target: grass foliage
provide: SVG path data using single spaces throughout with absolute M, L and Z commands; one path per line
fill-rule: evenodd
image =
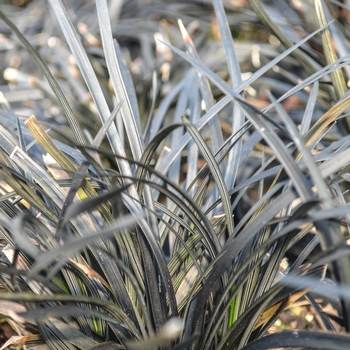
M 100 350 L 113 349 L 199 349 L 212 350 L 289 348 L 346 349 L 350 340 L 350 262 L 347 241 L 350 231 L 349 187 L 350 99 L 348 92 L 350 54 L 348 44 L 350 33 L 346 26 L 350 10 L 340 1 L 161 1 L 90 1 L 32 0 L 20 9 L 5 1 L 0 7 L 0 53 L 1 57 L 0 116 L 0 315 L 16 333 L 2 348 L 22 346 L 28 349 Z M 303 297 L 316 310 L 320 331 L 268 331 L 284 309 Z M 338 316 L 324 313 L 318 298 L 330 300 Z M 342 334 L 335 332 L 335 322 L 343 328 Z

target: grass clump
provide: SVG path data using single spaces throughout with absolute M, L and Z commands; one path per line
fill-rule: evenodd
M 211 3 L 187 2 L 94 2 L 49 0 L 46 5 L 34 0 L 19 10 L 9 4 L 0 6 L 4 72 L 1 89 L 0 176 L 1 191 L 0 210 L 0 314 L 13 331 L 3 348 L 20 346 L 36 349 L 255 349 L 288 348 L 345 349 L 350 339 L 350 265 L 347 241 L 349 234 L 348 177 L 349 117 L 347 31 L 344 25 L 348 10 L 340 3 L 307 2 L 215 1 Z M 302 297 L 318 318 L 318 331 L 300 329 L 273 333 L 271 328 L 282 312 Z M 326 301 L 331 303 L 335 316 L 322 311 Z

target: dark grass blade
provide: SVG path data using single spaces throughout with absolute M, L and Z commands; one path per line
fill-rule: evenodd
M 63 4 L 60 0 L 48 0 L 58 21 L 62 31 L 74 55 L 78 65 L 98 110 L 101 121 L 104 123 L 108 120 L 110 113 L 107 103 L 95 73 L 74 27 Z M 120 155 L 124 158 L 117 158 L 120 172 L 129 177 L 132 174 L 129 163 L 125 160 L 125 150 L 118 133 L 114 124 L 112 123 L 107 133 L 109 142 L 115 155 Z M 152 250 L 157 250 L 154 234 L 155 234 L 154 228 L 147 220 L 141 220 L 140 225 L 143 226 L 143 231 L 146 235 L 148 240 L 153 242 L 152 245 Z M 128 189 L 128 191 L 133 199 L 138 197 L 136 190 L 132 184 Z M 132 212 L 139 211 L 140 209 L 136 202 L 132 203 L 130 200 L 127 205 L 131 207 Z M 161 254 L 159 250 L 156 254 L 159 264 L 161 263 Z M 163 277 L 165 277 L 166 273 L 163 269 Z
M 171 132 L 180 127 L 183 127 L 183 124 L 177 123 L 168 126 L 158 132 L 155 136 L 149 143 L 144 152 L 140 160 L 140 164 L 149 165 L 157 149 L 161 143 Z M 135 177 L 141 179 L 145 178 L 146 174 L 146 168 L 142 166 L 139 166 L 135 175 Z M 138 192 L 141 193 L 143 185 L 141 181 L 138 185 Z
M 118 280 L 117 276 L 115 276 L 115 272 L 112 271 L 116 271 L 115 269 L 111 268 L 108 267 L 108 264 L 106 264 L 106 261 L 105 261 L 103 269 L 106 273 L 107 269 L 106 271 L 107 267 L 109 269 L 107 274 L 109 282 L 112 284 L 110 285 L 114 285 L 113 287 L 116 291 L 120 289 L 119 288 L 114 282 L 114 281 Z M 72 288 L 76 289 L 77 291 L 77 286 L 75 287 L 74 288 L 72 284 Z M 121 293 L 116 293 L 121 296 L 123 294 Z M 56 269 L 57 271 L 57 268 L 61 268 L 60 267 L 56 267 Z M 122 280 L 119 277 L 120 281 Z M 120 284 L 121 286 L 124 284 Z M 132 315 L 131 311 L 130 314 L 131 315 Z M 122 300 L 122 299 L 123 298 L 119 299 Z M 112 277 L 113 275 L 113 279 Z M 122 302 L 123 304 L 123 301 Z
M 258 15 L 264 24 L 271 28 L 274 34 L 283 44 L 286 48 L 290 48 L 293 44 L 291 40 L 287 38 L 279 26 L 272 20 L 264 9 L 262 5 L 260 0 L 249 0 L 250 4 L 254 10 Z M 297 49 L 291 53 L 301 65 L 302 64 L 310 75 L 316 70 L 315 65 L 312 65 L 309 58 L 299 49 Z
M 306 300 L 308 300 L 310 304 L 313 308 L 319 317 L 323 325 L 326 330 L 331 332 L 335 332 L 335 328 L 333 324 L 332 324 L 330 320 L 332 319 L 330 315 L 325 314 L 320 306 L 311 294 L 307 293 L 305 296 Z
M 56 348 L 59 349 L 64 346 L 69 347 L 74 349 L 75 347 L 82 348 L 89 347 L 98 343 L 90 337 L 87 337 L 79 331 L 74 328 L 74 327 L 69 325 L 58 319 L 53 319 L 51 320 L 44 320 L 43 322 L 39 321 L 38 324 L 41 325 L 41 329 L 45 332 L 42 333 L 46 334 L 45 340 L 50 344 L 51 341 L 55 341 L 59 344 L 55 345 L 61 344 Z M 63 344 L 59 343 L 63 342 Z
M 277 212 L 287 203 L 292 200 L 294 196 L 292 192 L 287 191 L 273 202 L 269 207 L 261 211 L 254 221 L 244 229 L 238 237 L 231 242 L 225 244 L 223 251 L 219 257 L 215 262 L 215 264 L 202 289 L 198 294 L 196 308 L 192 311 L 196 314 L 195 323 L 193 329 L 194 332 L 200 332 L 203 320 L 200 316 L 204 311 L 207 299 L 219 277 L 234 260 L 234 259 L 245 246 L 259 231 L 264 224 L 274 217 Z
M 183 116 L 183 121 L 185 125 L 187 130 L 193 138 L 197 145 L 199 149 L 202 153 L 207 162 L 212 175 L 218 187 L 224 209 L 225 215 L 225 219 L 227 227 L 229 234 L 231 234 L 233 230 L 233 221 L 230 206 L 230 201 L 228 195 L 228 191 L 224 180 L 221 173 L 218 165 L 205 142 L 193 125 Z
M 198 69 L 196 73 L 198 87 L 201 93 L 201 95 L 206 107 L 206 110 L 209 110 L 215 103 L 213 96 L 208 79 L 205 76 L 204 77 Z M 213 152 L 216 152 L 220 148 L 223 143 L 223 138 L 222 133 L 219 122 L 219 118 L 216 114 L 209 123 L 209 127 L 211 131 L 211 134 L 213 146 Z M 181 20 L 178 20 L 178 22 L 182 35 L 185 44 L 189 54 L 199 60 L 199 56 L 192 40 L 190 36 L 184 26 Z
M 216 16 L 218 22 L 223 45 L 226 55 L 227 64 L 232 86 L 235 89 L 242 84 L 241 70 L 233 38 L 228 26 L 227 25 L 228 21 L 222 1 L 216 0 L 213 4 Z M 234 185 L 241 160 L 241 153 L 242 141 L 240 140 L 230 153 L 227 163 L 227 169 L 225 175 L 225 181 L 229 189 Z M 244 114 L 234 106 L 232 116 L 232 133 L 234 133 L 242 127 L 244 123 Z
M 319 240 L 317 236 L 315 236 L 305 247 L 298 257 L 293 263 L 290 267 L 290 271 L 293 271 L 294 269 L 298 269 L 308 257 L 311 253 L 316 247 L 319 243 Z
M 178 344 L 171 348 L 171 350 L 184 350 L 188 349 L 188 348 L 193 342 L 197 340 L 199 336 L 197 335 L 192 335 L 191 337 L 184 341 Z
M 198 147 L 192 139 L 187 147 L 188 152 L 187 157 L 187 171 L 186 178 L 184 186 L 192 197 L 197 188 L 198 183 L 196 182 L 193 187 L 190 187 L 192 182 L 196 179 L 198 173 L 198 169 L 199 153 Z M 191 103 L 190 109 L 192 110 L 192 114 L 190 119 L 192 123 L 196 123 L 200 119 L 201 111 L 201 99 L 200 95 L 199 90 L 194 92 L 191 98 L 190 105 Z
M 184 134 L 176 146 L 172 148 L 170 152 L 157 164 L 156 168 L 159 173 L 166 173 L 174 159 L 180 154 L 183 149 L 192 139 L 189 134 Z M 204 127 L 209 120 L 223 108 L 231 101 L 231 97 L 225 97 L 216 104 L 206 113 L 199 120 L 194 126 L 199 130 Z
M 346 327 L 345 326 L 343 319 L 335 315 L 334 315 L 324 312 L 323 315 L 323 317 L 327 317 L 331 320 L 335 322 L 342 327 Z M 330 324 L 330 321 L 329 322 Z
M 307 41 L 323 30 L 325 28 L 320 28 L 307 36 L 299 42 L 295 44 L 286 50 L 277 57 L 261 68 L 245 81 L 236 89 L 233 91 L 239 93 L 265 73 L 268 70 L 275 66 L 281 60 L 289 55 L 295 50 Z M 227 85 L 222 80 L 206 67 L 202 63 L 188 55 L 187 55 L 180 50 L 173 46 L 166 43 L 162 43 L 169 47 L 176 53 L 188 61 L 194 66 L 198 68 L 202 72 L 207 75 L 210 80 L 220 88 L 220 83 L 222 86 Z
M 322 38 L 322 43 L 325 56 L 328 63 L 332 63 L 337 60 L 337 54 L 333 46 L 330 29 L 326 27 L 321 36 Z M 338 69 L 331 74 L 331 79 L 338 99 L 342 98 L 348 90 L 346 84 L 345 78 L 341 69 Z M 315 0 L 315 7 L 318 21 L 320 26 L 324 26 L 325 23 L 327 23 L 326 16 L 326 12 L 328 12 L 325 8 L 321 0 Z M 348 132 L 350 131 L 349 125 L 345 123 L 344 125 Z M 329 12 L 328 16 L 329 18 Z
M 113 189 L 111 189 L 106 193 L 99 195 L 96 197 L 77 204 L 73 204 L 67 208 L 67 211 L 63 217 L 62 225 L 66 224 L 74 217 L 85 211 L 91 210 L 91 209 L 96 207 L 101 204 L 111 199 L 113 199 L 121 195 L 126 189 L 130 184 L 123 186 Z
M 91 145 L 92 147 L 99 148 L 101 143 L 107 132 L 107 131 L 112 123 L 114 122 L 123 104 L 123 101 L 121 101 L 113 110 L 110 116 L 102 126 L 101 128 L 95 137 L 93 142 Z
M 23 322 L 26 320 L 37 321 L 53 317 L 55 318 L 61 317 L 72 316 L 77 317 L 75 316 L 83 315 L 89 317 L 96 317 L 107 321 L 123 331 L 128 331 L 131 333 L 133 332 L 127 328 L 127 327 L 113 318 L 107 314 L 97 310 L 93 310 L 82 306 L 61 306 L 45 308 L 35 309 L 28 311 L 16 314 L 15 318 L 19 318 Z
M 322 234 L 323 244 L 322 242 L 324 248 L 329 245 L 335 244 L 341 240 L 341 234 L 338 228 L 334 225 L 330 225 L 325 222 L 317 222 L 316 225 L 318 229 Z M 333 271 L 336 275 L 337 280 L 347 283 L 348 281 L 348 276 L 346 272 L 350 269 L 348 268 L 349 260 L 343 260 L 342 262 L 334 266 Z M 344 315 L 349 315 L 349 306 L 345 300 L 343 300 L 343 311 Z M 326 116 L 319 121 L 318 125 L 315 125 L 314 130 L 319 124 L 321 129 L 329 120 Z M 340 103 L 338 108 L 340 109 L 346 104 L 346 100 L 344 100 L 343 103 Z M 332 206 L 330 199 L 328 205 Z M 315 174 L 317 175 L 318 171 L 316 170 Z M 290 175 L 293 179 L 293 176 L 290 172 Z M 321 179 L 321 187 L 323 181 Z M 312 134 L 312 131 L 307 134 Z M 330 112 L 329 115 L 333 115 Z M 295 185 L 295 180 L 293 182 Z M 307 192 L 303 193 L 306 194 Z
M 319 84 L 317 80 L 313 85 L 310 94 L 303 118 L 300 129 L 300 134 L 303 135 L 310 129 L 311 120 L 315 107 L 317 98 L 317 94 L 319 89 Z
M 86 233 L 81 237 L 76 238 L 72 239 L 69 243 L 69 248 L 66 246 L 61 246 L 36 259 L 36 264 L 32 267 L 31 271 L 32 277 L 38 272 L 44 267 L 50 265 L 54 260 L 63 255 L 71 256 L 82 249 L 87 245 L 92 243 L 98 238 L 108 235 L 111 235 L 128 227 L 133 226 L 137 222 L 137 218 L 135 218 L 131 215 L 124 217 L 118 221 L 115 222 L 109 226 L 102 229 L 98 232 L 94 232 Z M 141 218 L 141 215 L 138 216 Z
M 61 234 L 61 229 L 63 225 L 69 221 L 69 219 L 66 219 L 67 214 L 66 213 L 69 207 L 73 202 L 74 198 L 76 195 L 86 175 L 88 170 L 89 164 L 88 162 L 83 162 L 74 176 L 72 180 L 72 183 L 70 187 L 67 195 L 62 205 L 62 207 L 59 218 L 55 235 L 57 235 Z M 75 216 L 75 215 L 71 216 L 70 215 L 70 219 Z
M 263 258 L 262 255 L 259 259 L 259 256 L 257 260 L 255 255 L 253 256 L 249 256 L 244 264 L 237 270 L 237 274 L 234 276 L 230 276 L 229 280 L 225 287 L 225 289 L 220 298 L 213 313 L 212 313 L 210 322 L 201 340 L 201 346 L 205 347 L 206 349 L 210 347 L 217 332 L 220 327 L 224 327 L 227 328 L 227 321 L 225 324 L 223 321 L 225 317 L 224 315 L 227 311 L 229 307 L 237 296 L 241 289 L 240 286 L 235 285 L 239 277 L 242 286 L 247 280 L 249 278 L 249 274 L 242 275 L 246 267 L 250 264 L 252 268 L 256 268 L 261 262 Z M 238 323 L 237 320 L 230 329 L 233 334 L 238 338 L 244 328 L 251 318 L 251 314 L 245 313 L 245 322 Z M 226 330 L 225 331 L 222 338 L 227 340 L 228 336 Z M 226 311 L 223 307 L 226 298 L 228 299 L 226 305 Z M 235 284 L 234 292 L 230 295 L 230 293 Z
M 13 190 L 22 198 L 26 200 L 29 204 L 35 208 L 53 222 L 57 222 L 58 218 L 55 212 L 50 208 L 43 204 L 42 200 L 37 194 L 33 192 L 32 187 L 35 187 L 27 179 L 6 165 L 2 165 L 2 169 L 0 169 L 0 176 L 6 183 L 10 185 Z M 23 181 L 16 181 L 16 177 L 20 180 L 25 180 Z
M 297 348 L 304 347 L 323 350 L 342 350 L 347 348 L 350 341 L 350 335 L 338 334 L 326 332 L 302 331 L 296 330 L 298 331 L 286 331 L 268 335 L 262 338 L 252 342 L 241 349 L 244 350 L 259 350 L 276 349 L 286 347 L 293 347 Z
M 320 198 L 322 198 L 323 206 L 327 209 L 333 208 L 333 201 L 329 194 L 327 185 L 325 183 L 313 159 L 301 138 L 295 126 L 284 112 L 280 108 L 280 113 L 292 137 L 300 152 L 303 156 L 309 168 L 310 173 L 318 189 Z M 321 245 L 324 250 L 330 245 L 336 244 L 343 240 L 339 227 L 338 228 L 333 224 L 331 227 L 330 225 L 316 222 L 316 226 L 322 234 L 321 235 Z M 348 284 L 350 282 L 347 271 L 350 269 L 350 261 L 347 259 L 343 259 L 333 265 L 333 271 L 340 282 Z M 344 299 L 342 302 L 344 316 L 350 317 L 350 305 Z M 348 319 L 347 322 L 350 322 Z
M 88 350 L 121 350 L 125 349 L 125 347 L 121 345 L 117 344 L 114 342 L 108 341 L 110 342 L 105 342 L 101 344 L 96 345 L 88 348 Z
M 250 114 L 251 106 L 242 101 L 239 101 L 239 103 L 247 112 L 246 116 L 250 119 L 257 129 L 262 135 L 266 141 L 274 151 L 280 161 L 283 165 L 286 172 L 289 176 L 293 184 L 296 188 L 300 196 L 305 200 L 309 200 L 311 195 L 308 183 L 300 170 L 296 165 L 289 152 L 286 148 L 284 144 L 279 137 L 275 134 L 273 130 L 266 121 L 264 117 L 259 116 L 260 111 L 256 116 L 254 112 Z
M 178 338 L 183 328 L 183 321 L 179 318 L 170 318 L 161 329 L 159 329 L 158 333 L 151 337 L 142 341 L 135 341 L 131 342 L 131 341 L 127 343 L 127 349 L 134 350 L 143 350 L 141 349 L 149 350 L 158 349 L 159 347 L 163 347 L 167 346 L 172 341 Z
M 251 333 L 251 331 L 259 329 L 259 327 L 265 324 L 276 313 L 282 311 L 284 307 L 295 300 L 296 300 L 306 293 L 306 288 L 299 286 L 288 287 L 286 288 L 276 284 L 267 291 L 260 297 L 254 301 L 254 302 L 238 320 L 234 324 L 232 328 L 226 333 L 221 342 L 222 348 L 227 350 L 235 344 L 240 343 L 240 346 L 245 345 Z M 304 277 L 318 282 L 324 275 L 324 266 L 323 268 L 308 272 L 310 276 L 314 275 L 318 277 Z
M 245 226 L 257 211 L 262 204 L 263 203 L 268 200 L 274 197 L 282 188 L 285 184 L 283 182 L 278 184 L 277 184 L 269 191 L 263 196 L 261 200 L 254 204 L 236 226 L 235 229 L 232 234 L 232 238 L 236 237 L 244 226 L 244 224 Z
M 18 148 L 12 153 L 11 158 L 28 173 L 30 172 L 32 177 L 39 183 L 41 183 L 41 186 L 46 195 L 54 205 L 55 205 L 60 209 L 64 203 L 65 193 L 55 180 L 45 172 L 43 168 L 39 167 L 29 156 Z M 96 226 L 91 219 L 85 213 L 82 216 L 74 219 L 72 223 L 76 228 L 78 232 L 84 227 L 87 229 Z M 87 183 L 89 188 L 92 189 L 89 183 Z
M 326 209 L 332 207 L 333 203 L 328 191 L 328 188 L 320 173 L 314 160 L 310 152 L 307 148 L 297 128 L 293 122 L 288 115 L 279 104 L 276 104 L 276 107 L 279 114 L 287 129 L 289 134 L 300 153 L 304 159 L 309 172 L 313 181 L 317 187 L 319 193 L 318 194 L 322 201 Z
M 143 133 L 143 138 L 146 146 L 147 146 L 150 140 L 150 130 L 153 120 L 152 115 L 153 117 L 154 112 L 158 89 L 157 82 L 157 75 L 156 71 L 153 71 L 152 78 L 152 102 L 148 116 L 146 125 L 145 125 Z
M 176 100 L 176 105 L 173 119 L 175 123 L 181 122 L 182 117 L 186 112 L 187 107 L 188 109 L 188 104 L 190 103 L 189 99 L 192 91 L 196 88 L 193 82 L 190 84 L 186 85 L 180 93 L 177 102 Z M 179 183 L 180 181 L 181 157 L 180 153 L 174 160 L 170 166 L 168 172 L 167 172 L 169 179 L 175 183 Z M 170 137 L 170 148 L 173 148 L 177 144 L 178 140 L 182 137 L 183 133 L 183 129 L 179 129 L 174 130 Z M 189 73 L 189 79 L 191 82 L 194 78 L 195 72 L 192 68 Z
M 295 221 L 298 217 L 298 212 L 303 214 L 313 207 L 316 204 L 312 202 L 305 205 L 301 205 L 299 209 L 295 212 L 292 220 L 279 232 L 273 235 L 261 245 L 249 251 L 254 253 L 247 254 L 241 259 L 242 261 L 239 268 L 235 273 L 231 275 L 220 300 L 217 302 L 215 311 L 212 315 L 212 318 L 207 329 L 207 332 L 204 338 L 205 340 L 210 335 L 209 330 L 215 323 L 216 317 L 219 315 L 219 317 L 214 328 L 217 329 L 217 325 L 221 323 L 222 317 L 219 313 L 224 301 L 224 296 L 228 295 L 228 294 L 235 282 L 235 289 L 233 295 L 230 295 L 230 301 L 227 305 L 231 303 L 234 297 L 242 286 L 242 283 L 248 278 L 251 271 L 258 267 L 264 256 L 264 254 L 260 255 L 261 253 L 265 253 L 275 246 L 275 243 L 300 225 L 300 221 Z M 260 288 L 264 286 L 264 282 L 262 278 L 258 283 L 257 288 Z M 241 316 L 246 319 L 250 318 L 245 314 Z M 251 264 L 255 265 L 246 270 L 246 268 Z M 239 277 L 240 282 L 237 286 L 236 281 Z M 212 334 L 208 341 L 210 344 L 212 336 Z M 272 259 L 276 255 L 276 253 L 272 255 Z M 240 325 L 235 323 L 235 327 Z M 275 274 L 271 275 L 274 279 Z M 235 333 L 232 329 L 231 333 Z M 265 285 L 266 287 L 266 280 Z
M 120 188 L 115 190 L 111 190 L 107 193 L 94 198 L 75 205 L 68 211 L 65 217 L 65 221 L 67 221 L 73 216 L 74 216 L 83 211 L 90 209 L 95 206 L 99 204 L 100 204 L 106 200 L 111 197 L 113 198 L 117 194 L 122 192 L 124 188 L 123 186 L 122 188 Z M 168 214 L 171 215 L 175 221 L 181 222 L 181 225 L 185 226 L 186 228 L 187 224 L 171 213 Z M 145 180 L 137 179 L 141 183 L 145 183 L 143 182 L 149 183 Z M 190 227 L 188 225 L 187 230 L 192 231 Z M 148 208 L 144 208 L 149 211 L 150 209 Z M 134 177 L 132 180 L 136 180 Z
M 133 88 L 130 92 L 131 87 L 129 76 L 125 72 L 123 77 L 122 69 L 126 70 L 121 57 L 119 57 L 120 65 L 116 55 L 116 51 L 114 46 L 107 2 L 106 0 L 99 0 L 96 5 L 100 29 L 107 66 L 115 92 L 115 94 L 117 101 L 126 101 L 121 107 L 121 113 L 128 138 L 128 142 L 131 148 L 134 159 L 139 160 L 142 155 L 144 147 L 144 141 L 142 135 L 137 102 L 133 98 Z M 152 211 L 154 208 L 153 199 L 149 187 L 145 186 L 143 194 L 145 203 Z M 155 217 L 152 215 L 148 217 L 148 222 L 155 236 L 158 236 L 158 228 Z M 123 80 L 124 77 L 129 84 L 129 92 Z M 130 94 L 131 99 L 128 98 Z
M 233 91 L 226 83 L 206 67 L 202 63 L 172 46 L 165 43 L 163 44 L 168 46 L 176 53 L 191 63 L 195 67 L 208 76 L 208 78 L 224 92 L 228 95 L 213 107 L 207 114 L 207 115 L 211 117 L 217 113 L 215 109 L 222 108 L 220 105 L 226 105 L 231 100 L 237 98 L 237 93 L 241 92 L 245 88 L 261 75 L 276 64 L 280 60 L 285 57 L 291 52 L 320 31 L 318 30 L 308 36 L 296 44 L 265 66 L 255 73 L 243 83 L 240 87 Z M 191 139 L 185 134 L 182 141 L 181 139 L 179 144 L 169 152 L 167 156 L 157 168 L 159 172 L 164 172 L 168 169 L 174 158 L 180 151 Z M 199 125 L 195 125 L 199 130 L 207 121 L 204 115 L 200 120 Z
M 213 251 L 219 252 L 219 246 L 218 239 L 211 226 L 209 221 L 200 208 L 196 204 L 188 195 L 187 193 L 180 188 L 175 184 L 170 181 L 167 177 L 161 174 L 152 168 L 140 162 L 135 161 L 127 159 L 131 162 L 142 168 L 144 168 L 150 173 L 157 177 L 168 186 L 178 194 L 174 195 L 168 190 L 164 188 L 157 183 L 150 180 L 143 180 L 141 181 L 146 182 L 151 186 L 156 189 L 160 192 L 163 192 L 166 196 L 170 198 L 190 217 L 193 222 L 197 223 L 196 227 L 202 232 L 209 245 Z M 85 147 L 81 149 L 84 154 L 90 147 Z M 194 212 L 189 210 L 188 206 L 184 203 L 187 201 Z M 126 179 L 137 181 L 140 179 L 131 177 Z M 202 222 L 200 224 L 194 213 L 199 216 Z M 109 154 L 108 152 L 104 152 L 100 150 L 99 152 L 102 154 Z M 212 256 L 216 256 L 216 253 L 215 254 Z M 94 151 L 98 150 L 93 149 Z
M 35 228 L 35 221 L 32 215 L 25 213 L 21 213 L 13 220 L 11 233 L 15 242 L 17 247 L 27 254 L 32 258 L 35 258 L 41 255 L 40 249 L 37 246 L 33 244 L 31 240 L 24 234 L 23 229 L 25 226 L 25 221 L 30 224 L 32 224 Z
M 69 45 L 76 58 L 79 68 L 95 102 L 101 118 L 104 122 L 110 114 L 107 104 L 102 91 L 92 67 L 91 63 L 88 58 L 79 39 L 78 35 L 72 23 L 64 6 L 60 0 L 49 0 L 49 2 Z
M 183 210 L 188 213 L 186 214 L 190 217 L 192 217 L 192 219 L 195 223 L 197 220 L 196 218 L 191 211 L 188 211 L 188 208 L 184 207 L 183 206 Z M 182 206 L 183 202 L 181 201 L 176 197 L 174 197 L 174 199 L 178 204 L 178 205 Z M 204 222 L 207 222 L 207 219 L 202 214 L 200 210 L 199 209 L 198 214 L 201 215 Z M 159 174 L 156 175 L 159 176 L 162 178 L 163 182 L 164 181 L 168 183 L 170 182 L 164 177 Z M 186 198 L 187 196 L 183 191 L 182 193 L 183 197 L 184 197 L 191 203 L 192 201 L 188 198 Z M 178 189 L 177 186 L 172 185 L 175 190 L 179 191 L 179 187 Z M 168 195 L 170 199 L 172 195 L 173 194 L 167 192 L 167 197 Z M 209 223 L 208 222 L 207 226 L 212 232 L 212 229 Z M 160 191 L 165 190 L 160 187 L 157 187 Z M 160 186 L 152 183 L 151 183 L 150 184 L 150 185 L 155 186 Z M 154 170 L 150 169 L 147 170 L 154 173 Z M 214 233 L 211 237 L 215 237 L 216 241 L 217 239 Z M 145 165 L 140 164 L 137 162 L 135 162 L 136 164 L 144 166 Z M 201 228 L 201 224 L 200 224 L 196 226 Z M 204 237 L 208 234 L 206 233 L 205 232 Z
M 134 325 L 126 314 L 116 304 L 109 301 L 103 300 L 99 298 L 94 298 L 89 296 L 79 295 L 78 296 L 62 294 L 63 295 L 57 294 L 53 295 L 47 294 L 43 294 L 39 295 L 37 294 L 19 292 L 19 293 L 0 293 L 0 299 L 5 300 L 19 301 L 23 302 L 34 303 L 56 302 L 63 303 L 78 303 L 89 304 L 97 306 L 104 310 L 111 315 L 117 318 L 122 320 L 130 329 L 134 329 Z
M 171 105 L 177 97 L 180 92 L 184 87 L 187 82 L 187 76 L 180 81 L 180 82 L 176 84 L 173 88 L 164 98 L 161 102 L 158 109 L 156 113 L 150 122 L 150 128 L 148 138 L 149 140 L 153 139 L 160 130 L 161 127 L 163 123 L 165 117 Z
M 125 102 L 121 107 L 121 113 L 124 121 L 124 125 L 126 130 L 133 155 L 136 160 L 140 159 L 144 147 L 143 142 L 140 123 L 139 118 L 138 120 L 139 115 L 134 115 L 134 110 L 138 110 L 138 105 L 131 106 L 131 102 L 122 77 L 121 70 L 116 55 L 114 47 L 111 27 L 107 2 L 106 0 L 97 0 L 96 6 L 101 35 L 105 57 L 108 69 L 115 92 L 115 95 L 118 103 L 125 100 Z
M 164 298 L 160 298 L 160 296 L 166 293 L 166 289 L 164 285 L 160 284 L 160 276 L 159 271 L 156 267 L 154 259 L 152 255 L 152 250 L 143 236 L 140 234 L 138 238 L 139 243 L 142 256 L 142 262 L 145 273 L 145 282 L 148 294 L 147 297 L 147 301 L 150 305 L 151 313 L 153 316 L 153 321 L 156 332 L 164 325 L 166 318 L 166 307 Z M 177 308 L 176 310 L 171 310 L 177 315 Z
M 122 51 L 120 46 L 118 42 L 114 39 L 114 48 L 117 59 L 119 66 L 122 79 L 124 85 L 126 90 L 126 93 L 130 102 L 130 104 L 135 121 L 137 130 L 141 135 L 141 128 L 140 123 L 141 123 L 139 114 L 140 114 L 138 106 L 138 102 L 132 77 L 128 68 L 124 61 Z M 141 137 L 141 142 L 145 143 L 142 137 Z
M 337 69 L 345 67 L 349 65 L 349 61 L 350 55 L 348 55 L 333 63 L 326 66 L 322 68 L 315 73 L 311 75 L 301 82 L 294 86 L 276 100 L 280 102 L 295 94 L 310 85 L 318 81 L 323 85 L 325 84 L 323 81 L 327 76 L 329 74 Z M 273 105 L 273 103 L 264 110 L 269 110 Z

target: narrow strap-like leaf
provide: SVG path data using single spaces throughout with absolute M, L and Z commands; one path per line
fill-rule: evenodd
M 225 219 L 227 226 L 229 234 L 233 232 L 233 221 L 230 206 L 230 202 L 226 185 L 221 173 L 218 165 L 210 151 L 208 147 L 202 138 L 199 133 L 191 123 L 183 116 L 183 121 L 185 125 L 187 130 L 191 135 L 197 144 L 199 148 L 207 162 L 210 170 L 214 178 L 219 190 L 224 209 L 225 215 Z

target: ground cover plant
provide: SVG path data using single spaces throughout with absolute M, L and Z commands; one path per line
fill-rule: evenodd
M 22 347 L 28 349 L 289 349 L 346 349 L 350 341 L 350 265 L 348 244 L 350 223 L 349 192 L 350 98 L 348 92 L 349 67 L 348 30 L 349 8 L 341 1 L 178 1 L 34 0 L 18 2 L 5 1 L 0 4 L 0 105 L 0 312 L 4 341 L 1 349 Z M 315 315 L 314 322 L 297 329 L 275 326 L 299 300 Z

